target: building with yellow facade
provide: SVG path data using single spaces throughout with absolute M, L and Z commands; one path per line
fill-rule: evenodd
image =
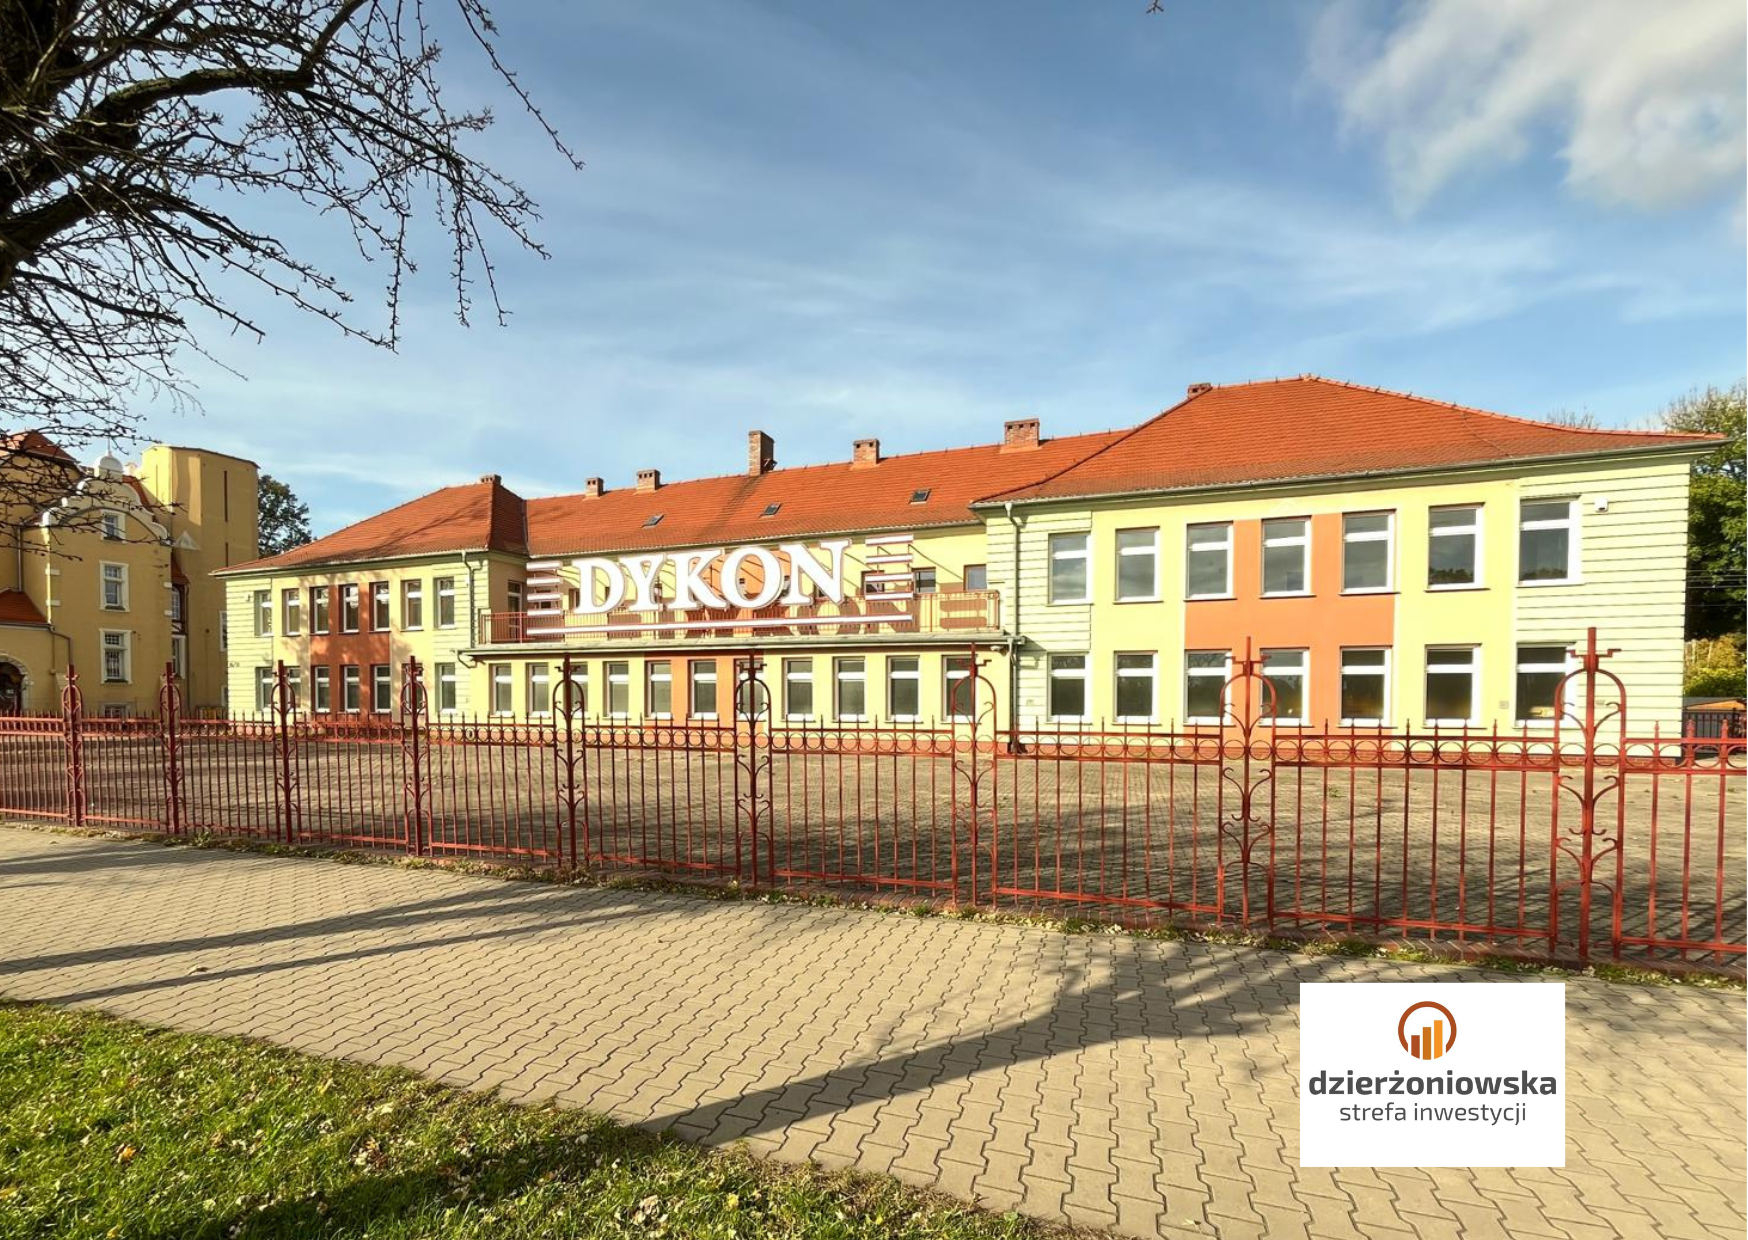
M 1688 467 L 1714 445 L 1704 437 L 1555 426 L 1310 376 L 1257 383 L 1192 386 L 1183 401 L 1131 430 L 1045 439 L 1035 419 L 1009 422 L 999 444 L 889 457 L 877 439 L 857 440 L 847 462 L 778 469 L 771 438 L 754 430 L 742 472 L 671 483 L 649 468 L 623 489 L 589 478 L 580 494 L 523 499 L 494 476 L 434 492 L 281 556 L 226 568 L 231 704 L 266 708 L 276 661 L 292 669 L 304 709 L 334 715 L 394 712 L 406 659 L 426 665 L 434 718 L 550 715 L 566 658 L 588 715 L 682 720 L 726 715 L 737 661 L 757 656 L 777 720 L 807 724 L 923 722 L 989 714 L 998 728 L 1218 724 L 1234 663 L 1250 651 L 1271 684 L 1273 719 L 1279 726 L 1546 727 L 1556 686 L 1587 626 L 1598 627 L 1630 694 L 1634 729 L 1679 725 Z
M 0 444 L 0 486 L 9 545 L 0 560 L 0 713 L 57 713 L 68 667 L 77 667 L 86 714 L 120 716 L 155 713 L 165 666 L 175 666 L 186 710 L 218 710 L 227 706 L 224 587 L 213 571 L 257 556 L 257 468 L 252 462 L 200 449 L 153 444 L 132 467 L 108 455 L 87 468 L 41 434 L 23 434 Z

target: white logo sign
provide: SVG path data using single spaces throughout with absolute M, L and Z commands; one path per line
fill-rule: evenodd
M 1307 1167 L 1562 1167 L 1565 1160 L 1565 1096 L 1564 983 L 1494 983 L 1468 984 L 1374 983 L 1304 983 L 1300 995 L 1300 1164 Z

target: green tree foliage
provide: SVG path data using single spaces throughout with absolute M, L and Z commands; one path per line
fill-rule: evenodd
M 314 538 L 309 525 L 309 506 L 299 500 L 288 484 L 263 473 L 259 480 L 258 515 L 260 555 L 275 555 L 310 542 Z
M 1715 451 L 1695 464 L 1690 496 L 1687 623 L 1689 637 L 1704 638 L 1744 632 L 1744 608 L 1748 600 L 1748 516 L 1745 512 L 1744 488 L 1748 483 L 1748 464 L 1745 460 L 1745 381 L 1739 380 L 1731 387 L 1697 389 L 1671 403 L 1661 415 L 1665 427 L 1672 431 L 1720 434 L 1726 438 Z

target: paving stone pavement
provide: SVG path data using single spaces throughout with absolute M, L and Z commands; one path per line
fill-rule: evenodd
M 1508 981 L 1476 970 L 1089 936 L 943 919 L 510 882 L 448 874 L 0 829 L 0 994 L 94 1008 L 173 1028 L 258 1036 L 308 1052 L 406 1066 L 447 1082 L 531 1102 L 558 1100 L 711 1144 L 741 1141 L 769 1156 L 884 1172 L 982 1203 L 1146 1237 L 1653 1237 L 1739 1240 L 1745 1229 L 1744 999 L 1737 994 L 1568 982 L 1568 1166 L 1554 1170 L 1316 1170 L 1297 1167 L 1297 985 L 1314 980 Z

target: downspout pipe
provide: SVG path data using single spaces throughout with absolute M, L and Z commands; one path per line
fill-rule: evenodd
M 1010 584 L 1012 599 L 1012 629 L 1009 639 L 1009 666 L 1008 747 L 1010 753 L 1018 751 L 1020 688 L 1019 653 L 1024 640 L 1021 626 L 1020 551 L 1020 525 L 1011 500 L 1004 503 L 1005 514 L 1012 530 L 1012 560 Z
M 461 559 L 468 576 L 468 597 L 467 612 L 468 634 L 467 645 L 472 646 L 478 642 L 478 637 L 475 596 L 475 566 L 471 559 L 471 552 L 462 551 Z M 467 656 L 464 651 L 458 651 L 457 656 L 467 666 L 475 666 L 474 662 L 466 662 Z

